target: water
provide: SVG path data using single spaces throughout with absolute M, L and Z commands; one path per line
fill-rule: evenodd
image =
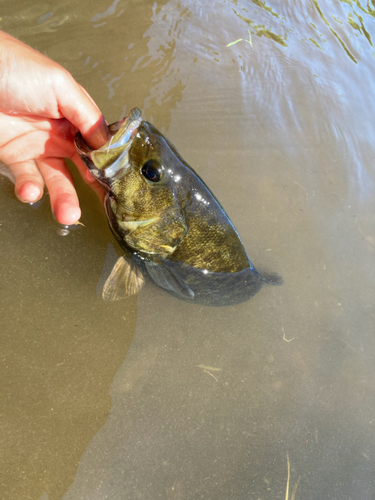
M 205 180 L 230 215 L 257 269 L 278 272 L 285 280 L 283 287 L 266 287 L 249 302 L 228 308 L 198 307 L 176 299 L 149 284 L 138 296 L 119 303 L 105 303 L 95 294 L 109 243 L 114 243 L 101 208 L 93 193 L 76 177 L 85 226 L 59 237 L 46 200 L 36 211 L 13 198 L 11 181 L 1 176 L 1 318 L 3 374 L 1 498 L 8 499 L 57 500 L 136 499 L 209 500 L 286 499 L 287 484 L 289 499 L 375 499 L 374 278 L 374 198 L 375 5 L 364 0 L 291 2 L 259 1 L 180 2 L 72 0 L 64 2 L 45 1 L 2 4 L 1 27 L 64 65 L 93 97 L 111 123 L 135 106 L 143 108 L 145 118 L 161 129 Z

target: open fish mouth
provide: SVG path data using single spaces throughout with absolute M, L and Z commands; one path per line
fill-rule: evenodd
M 96 150 L 90 148 L 79 132 L 75 138 L 75 145 L 78 152 L 85 163 L 90 170 L 97 178 L 104 179 L 111 179 L 118 175 L 128 163 L 129 150 L 134 136 L 137 132 L 142 121 L 140 109 L 134 108 L 128 116 L 119 121 L 109 125 L 109 129 L 111 136 L 110 140 L 100 148 Z

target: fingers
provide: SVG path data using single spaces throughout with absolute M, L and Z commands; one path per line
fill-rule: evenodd
M 78 221 L 81 215 L 81 211 L 79 207 L 79 201 L 74 186 L 72 176 L 63 159 L 57 158 L 44 158 L 38 160 L 38 165 L 43 176 L 50 195 L 52 211 L 58 221 L 62 224 L 71 225 Z
M 104 202 L 105 192 L 104 188 L 102 188 L 87 168 L 77 153 L 71 157 L 71 161 L 72 160 L 76 166 L 82 178 L 91 188 L 96 194 L 101 202 L 102 203 Z
M 63 159 L 59 158 L 46 158 L 39 159 L 37 163 L 33 160 L 16 163 L 9 166 L 15 178 L 15 194 L 20 201 L 27 203 L 33 203 L 37 201 L 42 197 L 45 183 L 50 194 L 51 208 L 57 220 L 62 224 L 70 225 L 78 221 L 81 215 L 81 211 L 79 207 L 79 201 L 74 186 L 71 174 Z M 77 153 L 70 157 L 77 167 L 83 180 L 91 187 L 98 197 L 102 204 L 104 200 L 105 191 L 93 177 L 84 164 Z
M 20 201 L 27 203 L 33 203 L 39 200 L 43 194 L 44 183 L 43 178 L 34 160 L 27 161 L 11 164 L 9 166 L 15 178 L 15 194 Z

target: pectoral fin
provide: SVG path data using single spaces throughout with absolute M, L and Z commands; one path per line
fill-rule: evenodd
M 141 290 L 145 282 L 141 271 L 132 259 L 124 256 L 119 257 L 103 287 L 102 294 L 102 298 L 107 301 L 118 300 L 137 293 Z
M 175 294 L 179 297 L 183 299 L 190 299 L 190 300 L 194 298 L 194 293 L 186 283 L 174 272 L 169 268 L 168 268 L 166 264 L 161 261 L 156 262 L 150 261 L 146 261 L 145 264 L 148 272 L 153 281 L 160 287 Z

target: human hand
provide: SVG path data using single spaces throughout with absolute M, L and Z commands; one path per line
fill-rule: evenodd
M 93 178 L 80 159 L 76 151 L 73 140 L 75 135 L 79 130 L 88 144 L 94 149 L 101 147 L 109 138 L 107 125 L 102 114 L 86 91 L 73 78 L 69 72 L 56 63 L 7 34 L 0 31 L 0 158 L 12 171 L 16 179 L 15 188 L 16 195 L 21 201 L 33 203 L 42 197 L 45 182 L 50 195 L 52 211 L 59 222 L 68 225 L 78 221 L 81 211 L 71 175 L 63 159 L 69 158 L 76 164 L 83 178 L 97 193 L 102 200 L 105 192 Z

